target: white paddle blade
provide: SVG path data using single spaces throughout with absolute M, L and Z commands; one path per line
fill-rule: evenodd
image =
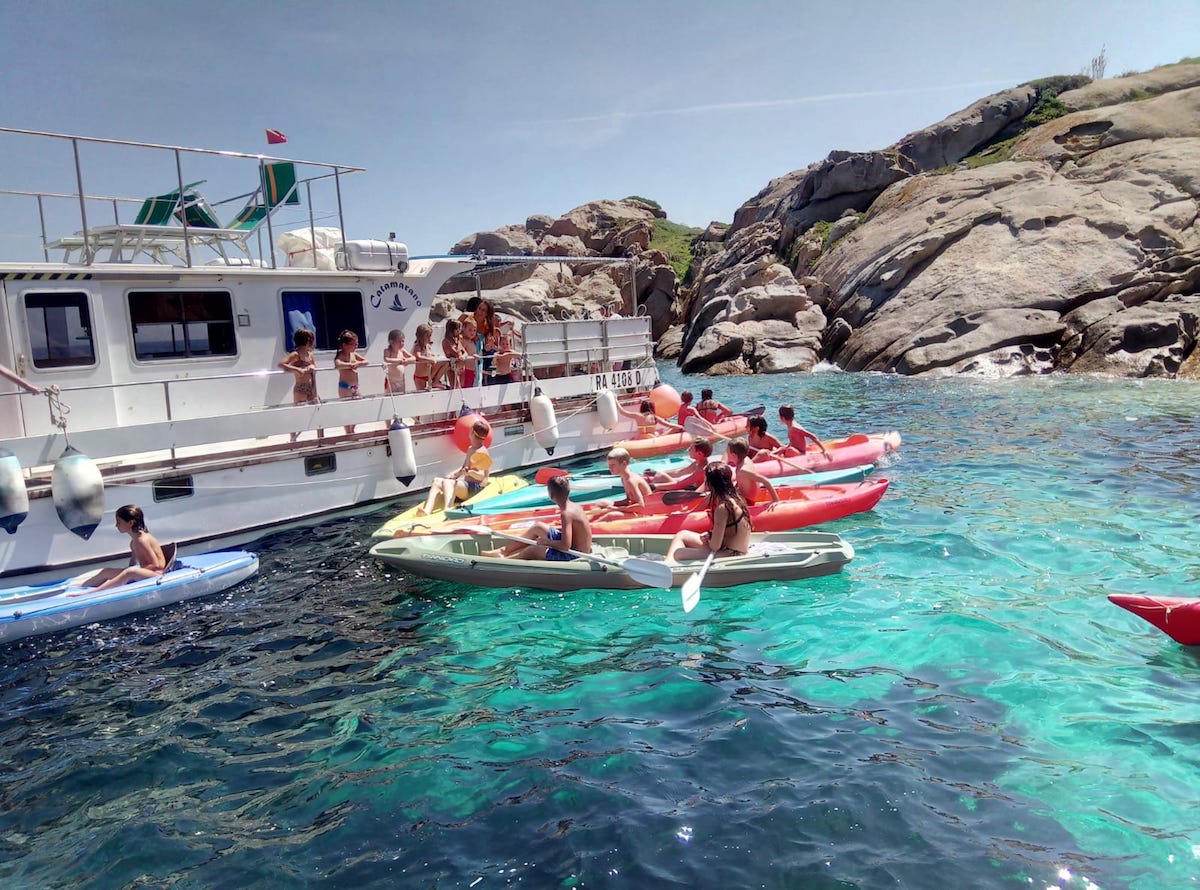
M 685 614 L 690 612 L 699 604 L 701 588 L 699 574 L 688 577 L 681 589 L 682 603 Z
M 648 587 L 668 589 L 672 586 L 673 581 L 671 569 L 664 563 L 635 558 L 629 558 L 620 563 L 621 568 L 634 580 Z
M 698 436 L 711 437 L 715 432 L 714 428 L 706 421 L 700 417 L 693 415 L 685 419 L 684 428 L 687 433 L 693 436 Z

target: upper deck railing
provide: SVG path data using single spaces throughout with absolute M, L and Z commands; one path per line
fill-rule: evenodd
M 102 246 L 117 250 L 149 244 L 170 245 L 157 250 L 139 250 L 152 261 L 193 266 L 195 259 L 192 254 L 202 247 L 212 247 L 229 262 L 214 233 L 221 232 L 225 241 L 237 240 L 245 247 L 245 238 L 233 238 L 233 229 L 196 225 L 186 203 L 190 194 L 188 169 L 193 169 L 197 158 L 215 158 L 253 161 L 258 167 L 255 183 L 265 183 L 268 170 L 277 165 L 291 165 L 296 172 L 289 194 L 304 195 L 310 232 L 314 241 L 318 219 L 312 200 L 313 184 L 331 179 L 336 200 L 336 210 L 327 214 L 336 218 L 338 231 L 345 232 L 341 184 L 342 175 L 365 171 L 362 167 L 258 154 L 0 127 L 0 136 L 13 139 L 21 137 L 68 142 L 74 169 L 67 174 L 75 190 L 0 188 L 0 196 L 31 199 L 36 203 L 42 260 L 49 262 L 51 249 L 63 249 L 65 258 L 77 253 L 81 265 L 93 265 Z M 90 194 L 85 188 L 85 171 L 82 148 L 86 146 L 120 147 L 166 153 L 174 158 L 169 180 L 149 184 L 141 195 Z M 174 189 L 180 203 L 171 214 L 180 224 L 154 225 L 134 225 L 121 221 L 121 208 L 125 205 L 142 206 L 169 187 Z M 275 269 L 273 206 L 267 206 L 264 193 L 264 204 L 267 208 L 260 225 L 237 233 L 258 238 L 258 262 Z M 46 221 L 50 203 L 75 205 L 77 215 L 59 214 L 68 230 L 52 238 Z M 250 191 L 214 202 L 212 207 L 255 197 L 263 192 L 261 184 Z M 99 204 L 109 205 L 114 222 L 97 224 Z M 7 152 L 0 151 L 0 168 L 25 169 L 23 164 L 4 165 Z M 261 240 L 265 228 L 269 249 L 263 250 Z

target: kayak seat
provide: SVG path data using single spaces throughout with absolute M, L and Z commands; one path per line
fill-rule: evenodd
M 176 557 L 177 545 L 174 541 L 161 546 L 162 547 L 165 563 L 163 574 L 167 573 L 178 567 Z
M 607 559 L 616 561 L 625 559 L 629 557 L 629 552 L 626 548 L 617 546 L 600 546 L 592 548 L 594 555 Z

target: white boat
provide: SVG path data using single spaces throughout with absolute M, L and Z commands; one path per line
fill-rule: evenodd
M 78 587 L 81 576 L 35 585 L 28 585 L 0 590 L 0 643 L 98 622 L 218 592 L 239 583 L 257 572 L 260 562 L 255 554 L 241 551 L 196 554 L 176 559 L 171 569 L 162 575 L 102 590 Z
M 679 587 L 700 570 L 703 563 L 664 561 L 672 535 L 593 536 L 591 558 L 585 555 L 570 561 L 526 560 L 480 556 L 481 551 L 503 546 L 513 536 L 483 533 L 476 534 L 429 535 L 380 541 L 369 552 L 383 563 L 420 576 L 484 587 L 543 589 L 557 591 L 588 589 L 633 589 L 645 586 L 658 586 L 653 569 L 662 569 L 670 587 Z M 704 576 L 704 587 L 724 587 L 774 580 L 793 580 L 837 573 L 855 554 L 852 546 L 834 533 L 794 531 L 753 535 L 750 551 L 746 555 L 713 560 Z
M 244 543 L 270 529 L 418 491 L 462 462 L 454 434 L 460 413 L 479 412 L 493 425 L 493 473 L 605 449 L 632 433 L 632 420 L 602 425 L 596 398 L 605 391 L 633 399 L 657 384 L 649 319 L 643 316 L 529 322 L 521 331 L 520 381 L 444 391 L 414 391 L 410 365 L 407 394 L 383 393 L 382 353 L 390 329 L 405 330 L 410 348 L 440 288 L 454 275 L 483 276 L 498 265 L 519 261 L 572 262 L 564 257 L 411 256 L 399 241 L 344 240 L 342 181 L 361 167 L 0 128 L 0 171 L 20 169 L 5 162 L 4 140 L 41 140 L 47 164 L 61 154 L 68 182 L 57 192 L 0 188 L 0 211 L 9 230 L 29 219 L 26 258 L 0 261 L 0 363 L 51 394 L 34 395 L 0 379 L 0 526 L 16 532 L 0 536 L 0 577 L 30 580 L 122 556 L 128 542 L 106 529 L 92 536 L 103 515 L 126 503 L 141 505 L 156 536 L 188 548 L 203 542 Z M 85 191 L 91 154 L 131 151 L 130 167 L 149 180 L 138 198 Z M 316 329 L 317 404 L 293 405 L 292 375 L 277 368 L 299 326 Z M 371 365 L 360 371 L 361 398 L 340 398 L 333 354 L 341 330 L 354 330 Z M 230 201 L 242 210 L 225 222 L 223 209 L 200 193 L 218 186 L 189 181 L 227 164 L 246 193 Z M 586 258 L 587 264 L 630 261 Z

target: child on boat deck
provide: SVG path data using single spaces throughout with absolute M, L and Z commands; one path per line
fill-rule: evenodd
M 597 522 L 625 518 L 629 516 L 641 515 L 647 499 L 652 493 L 650 483 L 643 477 L 635 474 L 630 470 L 631 457 L 626 449 L 617 446 L 606 455 L 610 473 L 620 477 L 626 498 L 615 502 L 604 500 L 597 503 L 594 508 L 601 512 L 590 516 L 590 522 Z
M 383 354 L 383 362 L 385 367 L 384 392 L 393 394 L 406 392 L 405 371 L 405 366 L 415 362 L 415 357 L 405 349 L 405 335 L 403 331 L 398 329 L 392 329 L 388 335 L 388 341 Z
M 68 596 L 80 596 L 95 590 L 107 589 L 146 578 L 162 575 L 166 567 L 166 559 L 160 544 L 149 532 L 146 526 L 143 511 L 135 505 L 123 505 L 116 510 L 115 525 L 118 531 L 130 536 L 130 564 L 124 569 L 104 568 L 83 582 L 83 586 L 90 590 L 73 593 Z
M 500 384 L 516 382 L 516 375 L 514 371 L 514 362 L 521 354 L 512 349 L 511 335 L 502 328 L 497 334 L 489 335 L 494 338 L 497 346 L 492 356 L 493 362 L 493 373 L 485 381 L 490 384 Z
M 460 343 L 465 363 L 459 368 L 460 384 L 463 389 L 474 387 L 476 382 L 479 351 L 477 344 L 477 334 L 476 323 L 472 315 L 464 314 L 459 319 L 461 327 Z
M 484 443 L 491 430 L 487 422 L 478 419 L 472 426 L 470 432 L 471 444 L 459 469 L 445 477 L 436 477 L 430 487 L 426 502 L 419 515 L 429 515 L 434 511 L 438 497 L 442 498 L 443 510 L 450 510 L 456 499 L 464 500 L 480 492 L 487 485 L 493 461 Z
M 316 394 L 315 379 L 316 362 L 313 352 L 315 337 L 313 331 L 301 328 L 293 333 L 294 351 L 290 353 L 279 363 L 278 367 L 293 374 L 295 378 L 293 386 L 293 400 L 295 405 L 314 404 L 319 401 Z
M 579 557 L 566 551 L 574 550 L 581 553 L 591 553 L 592 544 L 591 528 L 581 506 L 569 501 L 570 484 L 568 476 L 555 476 L 546 482 L 548 496 L 560 510 L 558 527 L 536 521 L 522 536 L 535 543 L 513 542 L 504 547 L 488 551 L 481 551 L 480 555 L 490 557 L 506 557 L 529 560 L 570 561 Z
M 420 324 L 416 330 L 413 354 L 415 359 L 414 370 L 414 385 L 419 392 L 435 388 L 445 388 L 439 385 L 439 380 L 444 372 L 445 364 L 436 360 L 432 345 L 432 327 L 427 324 Z
M 441 344 L 443 354 L 447 360 L 447 381 L 452 389 L 461 385 L 461 373 L 465 366 L 465 354 L 461 341 L 461 324 L 456 320 L 452 319 L 445 322 L 444 337 Z
M 648 399 L 643 399 L 637 412 L 631 411 L 618 403 L 617 408 L 620 413 L 635 420 L 637 424 L 637 432 L 634 438 L 639 439 L 651 438 L 656 435 L 659 425 L 673 432 L 682 432 L 683 428 L 677 424 L 657 416 L 653 402 Z
M 340 399 L 360 398 L 358 367 L 369 364 L 369 360 L 356 351 L 359 343 L 358 334 L 349 330 L 345 330 L 338 336 L 338 348 L 334 358 L 334 366 L 339 373 L 338 392 Z M 344 427 L 347 435 L 354 433 L 355 426 L 351 424 Z

